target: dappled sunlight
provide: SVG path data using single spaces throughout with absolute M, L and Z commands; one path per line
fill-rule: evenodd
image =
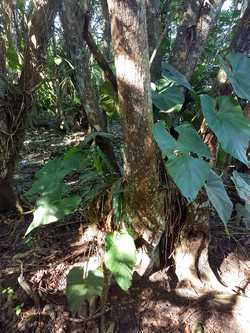
M 105 0 L 93 1 L 71 0 L 0 0 L 0 272 L 0 332 L 103 333 L 139 333 L 250 333 L 250 283 L 250 169 L 250 125 L 248 114 L 250 95 L 250 1 L 215 0 L 195 1 Z
M 243 317 L 248 308 L 250 303 L 248 298 L 228 293 L 212 292 L 201 290 L 196 291 L 191 285 L 170 291 L 168 287 L 168 281 L 167 272 L 154 272 L 154 282 L 150 282 L 147 278 L 140 279 L 132 288 L 130 296 L 121 295 L 119 291 L 112 287 L 112 301 L 115 303 L 112 315 L 120 317 L 120 327 L 131 327 L 138 329 L 149 330 L 153 332 L 162 332 L 167 322 L 168 332 L 179 332 L 184 324 L 189 326 L 194 329 L 199 321 L 208 332 L 222 328 L 226 332 L 247 332 L 250 323 L 247 315 Z M 131 324 L 127 326 L 129 321 L 129 317 L 133 318 Z M 130 301 L 132 296 L 133 301 Z

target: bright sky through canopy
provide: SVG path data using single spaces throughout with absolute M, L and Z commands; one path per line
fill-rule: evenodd
M 223 5 L 222 9 L 224 10 L 228 10 L 232 4 L 232 0 L 226 0 L 224 4 Z

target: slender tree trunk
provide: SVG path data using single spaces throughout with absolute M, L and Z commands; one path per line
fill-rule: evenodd
M 63 0 L 60 11 L 60 15 L 63 27 L 65 44 L 66 45 L 68 54 L 71 62 L 74 67 L 73 78 L 74 84 L 79 95 L 83 106 L 86 112 L 89 123 L 92 128 L 98 131 L 102 131 L 106 129 L 106 121 L 105 116 L 100 109 L 96 89 L 91 78 L 90 61 L 90 55 L 87 46 L 82 37 L 84 28 L 85 14 L 85 9 L 81 6 L 80 1 L 75 1 Z
M 102 111 L 99 104 L 97 87 L 95 86 L 91 77 L 90 54 L 86 44 L 83 39 L 87 7 L 82 6 L 80 1 L 75 1 L 63 0 L 60 11 L 60 15 L 64 31 L 65 44 L 67 45 L 70 59 L 75 69 L 74 72 L 74 82 L 76 89 L 79 94 L 83 106 L 86 113 L 89 124 L 92 129 L 96 131 L 107 131 L 107 121 L 106 116 Z M 120 172 L 119 168 L 114 155 L 111 143 L 107 138 L 97 137 L 96 142 L 108 157 L 116 172 Z
M 250 54 L 250 2 L 249 0 L 246 8 L 241 18 L 235 34 L 232 40 L 230 48 L 235 52 L 239 52 L 248 55 Z
M 12 188 L 13 176 L 17 159 L 18 159 L 20 151 L 22 147 L 24 136 L 24 126 L 25 118 L 31 107 L 31 96 L 34 90 L 41 79 L 40 74 L 42 70 L 44 50 L 46 50 L 51 28 L 57 9 L 57 0 L 50 0 L 43 2 L 37 0 L 34 3 L 35 7 L 26 44 L 24 63 L 21 75 L 17 87 L 7 87 L 4 96 L 0 97 L 0 177 L 0 212 L 15 208 L 15 194 Z
M 153 62 L 152 62 L 150 70 L 151 74 L 151 80 L 154 82 L 160 79 L 161 77 L 161 71 L 162 53 L 155 49 L 158 47 L 158 43 L 161 33 L 161 26 L 160 5 L 160 1 L 158 0 L 146 0 L 146 7 L 147 29 L 148 34 L 149 52 L 150 59 L 152 55 L 155 51 L 155 54 Z
M 163 227 L 163 202 L 159 193 L 159 181 L 158 166 L 156 150 L 151 133 L 151 129 L 153 124 L 152 107 L 150 88 L 149 54 L 148 48 L 145 4 L 144 0 L 127 1 L 113 0 L 108 0 L 109 9 L 111 20 L 111 31 L 113 44 L 118 86 L 118 91 L 122 117 L 122 124 L 125 148 L 124 155 L 125 163 L 124 167 L 125 175 L 125 201 L 126 211 L 136 232 L 140 235 L 148 242 L 152 244 L 158 243 Z
M 44 54 L 47 48 L 49 39 L 53 30 L 52 27 L 54 20 L 56 14 L 58 10 L 58 0 L 49 0 L 45 1 L 35 0 L 33 5 L 35 6 L 34 11 L 31 22 L 30 28 L 26 42 L 26 47 L 24 55 L 24 63 L 19 83 L 20 88 L 26 93 L 31 94 L 36 87 L 41 81 L 42 77 L 42 71 L 44 63 Z
M 201 56 L 210 31 L 214 24 L 221 10 L 223 4 L 225 0 L 206 1 L 206 0 L 199 1 L 195 0 L 186 0 L 185 5 L 184 12 L 180 26 L 178 27 L 176 39 L 170 56 L 170 63 L 177 69 L 187 77 L 189 80 Z
M 111 40 L 111 29 L 110 24 L 108 7 L 107 0 L 101 0 L 101 4 L 103 17 L 104 21 L 104 28 L 102 40 L 102 47 L 104 55 L 105 56 L 107 60 L 111 60 L 111 47 L 112 49 Z
M 1 28 L 0 29 L 0 75 L 4 75 L 6 70 L 6 63 L 5 65 L 6 55 L 5 43 L 2 33 Z M 0 28 L 1 26 L 1 24 L 2 18 L 0 15 Z

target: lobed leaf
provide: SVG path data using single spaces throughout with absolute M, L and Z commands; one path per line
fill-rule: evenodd
M 37 201 L 37 206 L 34 212 L 33 220 L 26 231 L 25 236 L 29 234 L 33 230 L 38 227 L 49 224 L 55 222 L 69 214 L 73 212 L 79 205 L 81 201 L 80 197 L 76 195 L 72 195 L 74 196 L 64 198 L 60 200 L 54 201 L 50 201 L 48 197 L 44 197 Z
M 181 108 L 184 102 L 184 96 L 180 88 L 176 86 L 171 86 L 159 92 L 157 91 L 152 91 L 152 100 L 154 105 L 159 109 L 167 112 L 180 111 Z
M 126 230 L 122 230 L 120 233 L 110 234 L 106 236 L 106 251 L 104 259 L 106 267 L 111 271 L 113 276 L 115 280 L 122 290 L 127 291 L 131 285 L 133 270 L 133 268 L 136 262 L 136 249 L 133 238 L 130 236 Z
M 232 85 L 235 92 L 239 97 L 245 99 L 250 100 L 250 82 L 249 78 L 250 68 L 250 58 L 242 53 L 229 53 L 226 57 L 226 62 L 223 62 L 223 67 L 227 75 L 228 80 L 229 80 Z
M 166 77 L 173 82 L 177 83 L 177 84 L 187 88 L 188 89 L 193 92 L 194 92 L 193 88 L 187 80 L 185 76 L 182 74 L 176 69 L 168 63 L 166 63 L 166 62 L 162 64 L 162 73 L 164 77 Z
M 233 98 L 229 96 L 223 96 L 217 99 L 217 101 L 211 97 L 207 95 L 201 95 L 201 104 L 204 115 L 208 125 L 216 135 L 220 143 L 221 143 L 222 149 L 246 165 L 249 166 L 249 162 L 247 158 L 247 150 L 249 142 L 250 136 L 250 122 L 244 117 L 243 113 L 239 104 L 235 102 Z
M 104 282 L 103 274 L 100 270 L 92 271 L 88 271 L 88 275 L 84 280 L 83 275 L 84 273 L 82 268 L 78 267 L 74 267 L 69 273 L 67 277 L 66 295 L 71 311 L 77 312 L 85 300 L 89 300 L 94 297 L 102 295 L 103 287 L 103 280 Z
M 188 155 L 182 155 L 184 156 L 179 156 L 173 159 L 166 162 L 165 165 L 170 175 L 171 176 L 183 195 L 186 197 L 189 202 L 192 202 L 196 197 L 198 193 L 204 184 L 209 174 L 210 168 L 208 163 L 200 159 L 192 157 Z
M 214 171 L 210 170 L 210 172 L 207 180 L 205 186 L 206 191 L 209 199 L 212 204 L 216 210 L 219 216 L 225 225 L 226 226 L 232 214 L 233 206 L 233 205 L 226 191 L 223 183 L 221 179 Z

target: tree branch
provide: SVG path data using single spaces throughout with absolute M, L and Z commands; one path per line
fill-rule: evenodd
M 85 22 L 83 34 L 83 37 L 90 50 L 94 57 L 96 61 L 103 71 L 105 76 L 110 82 L 111 83 L 113 88 L 116 93 L 118 92 L 117 81 L 115 76 L 107 61 L 104 56 L 100 51 L 93 38 L 90 32 L 89 31 L 89 23 L 90 19 L 88 13 L 86 13 L 85 16 Z

